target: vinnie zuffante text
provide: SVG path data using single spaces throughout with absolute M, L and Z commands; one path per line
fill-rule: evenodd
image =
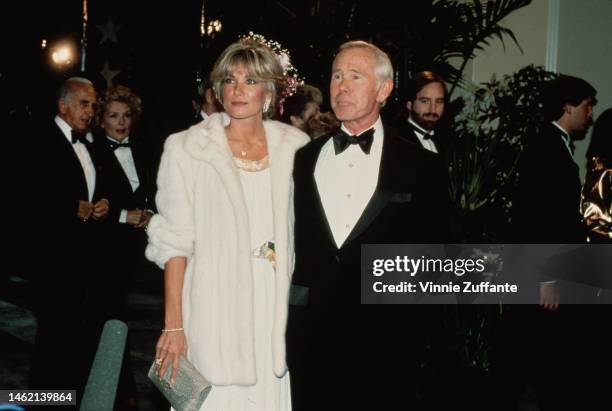
M 422 256 L 418 258 L 411 258 L 407 256 L 398 256 L 392 259 L 373 259 L 372 274 L 376 277 L 380 277 L 387 273 L 405 273 L 413 280 L 416 275 L 420 273 L 443 274 L 451 274 L 458 278 L 470 273 L 484 273 L 487 256 L 480 258 L 453 259 L 429 258 Z M 431 281 L 425 281 L 422 275 L 418 281 L 402 281 L 391 284 L 387 284 L 382 281 L 374 281 L 372 290 L 377 293 L 414 293 L 418 292 L 431 293 L 518 293 L 518 285 L 509 283 L 493 284 L 487 281 L 474 282 L 470 281 L 463 281 L 459 284 L 455 281 L 450 281 L 443 283 Z

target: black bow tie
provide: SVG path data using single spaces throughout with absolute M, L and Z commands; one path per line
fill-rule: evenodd
M 343 152 L 349 145 L 354 144 L 358 144 L 362 150 L 365 154 L 369 154 L 373 140 L 374 131 L 373 127 L 358 136 L 348 134 L 341 129 L 333 136 L 334 146 L 336 156 L 337 155 Z
M 78 140 L 79 141 L 83 144 L 87 145 L 89 143 L 86 137 L 86 133 L 80 132 L 73 129 L 71 131 L 71 140 L 72 144 L 76 144 Z
M 115 150 L 122 147 L 126 147 L 128 148 L 131 146 L 129 142 L 121 143 L 116 142 L 114 141 L 108 140 L 109 147 L 113 150 Z
M 410 125 L 414 131 L 423 135 L 423 139 L 426 140 L 432 139 L 433 137 L 433 132 L 431 131 L 426 130 L 420 127 L 413 125 L 415 124 L 410 123 Z

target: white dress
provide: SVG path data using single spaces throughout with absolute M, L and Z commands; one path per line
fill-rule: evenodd
M 269 259 L 252 257 L 252 266 L 254 293 L 255 353 L 257 384 L 250 386 L 214 386 L 200 411 L 291 411 L 290 384 L 288 371 L 281 379 L 276 377 L 273 371 L 271 338 L 273 311 L 275 272 Z M 236 159 L 248 212 L 252 250 L 256 249 L 269 241 L 273 241 L 273 222 L 270 171 L 267 165 L 267 159 L 262 163 Z M 260 164 L 266 168 L 261 169 Z

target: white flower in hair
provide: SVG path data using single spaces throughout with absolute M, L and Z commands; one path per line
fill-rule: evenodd
M 241 36 L 240 38 L 245 38 L 254 40 L 270 48 L 275 54 L 280 64 L 283 69 L 283 73 L 285 77 L 285 88 L 282 90 L 280 103 L 282 111 L 282 103 L 286 97 L 293 95 L 296 91 L 297 87 L 304 84 L 304 79 L 299 76 L 299 72 L 293 65 L 291 61 L 291 55 L 288 49 L 283 48 L 281 44 L 274 40 L 268 40 L 262 35 L 249 32 L 249 34 Z
M 290 57 L 285 53 L 280 53 L 282 54 L 277 55 L 279 61 L 284 71 L 288 69 L 291 65 Z

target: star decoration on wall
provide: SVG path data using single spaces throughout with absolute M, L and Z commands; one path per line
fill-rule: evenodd
M 110 17 L 104 25 L 95 25 L 100 31 L 102 33 L 102 37 L 99 44 L 104 44 L 107 40 L 113 43 L 118 44 L 117 33 L 121 29 L 121 25 L 116 25 Z
M 104 64 L 100 73 L 103 76 L 106 81 L 108 87 L 111 87 L 113 83 L 113 78 L 118 75 L 121 71 L 122 70 L 111 70 L 109 64 L 108 59 Z

